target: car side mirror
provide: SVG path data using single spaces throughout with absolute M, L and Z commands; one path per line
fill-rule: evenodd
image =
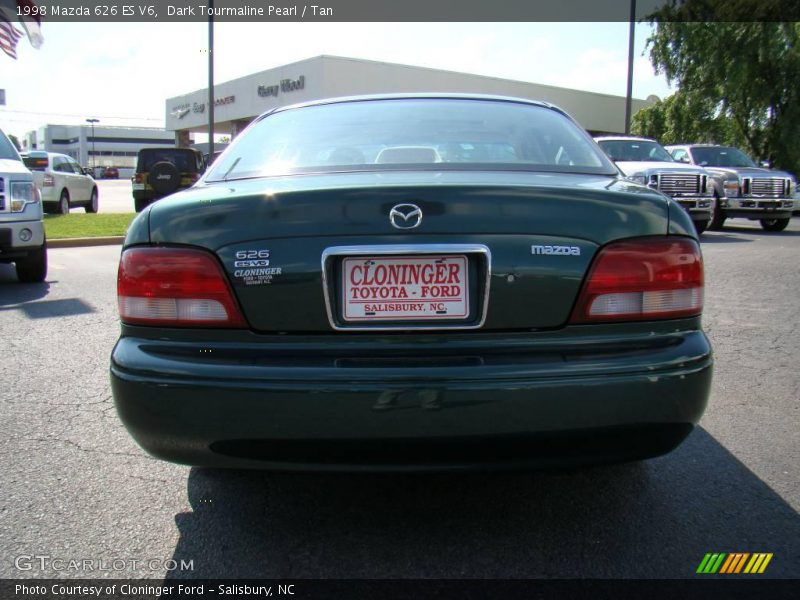
M 708 165 L 708 162 L 706 161 L 701 161 L 699 164 L 699 166 L 704 167 Z
M 689 157 L 685 155 L 678 159 L 679 162 L 684 163 L 689 163 Z
M 760 166 L 767 169 L 771 168 L 771 165 L 770 161 L 765 160 L 760 162 Z

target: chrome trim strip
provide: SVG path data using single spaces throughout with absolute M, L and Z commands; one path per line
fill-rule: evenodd
M 487 246 L 480 244 L 411 244 L 409 245 L 380 245 L 338 246 L 326 248 L 322 253 L 321 260 L 323 290 L 327 315 L 332 329 L 339 331 L 390 331 L 407 330 L 411 331 L 456 330 L 478 329 L 484 325 L 487 315 L 491 276 L 491 252 Z M 486 276 L 482 310 L 478 323 L 472 325 L 452 324 L 409 326 L 410 325 L 346 326 L 337 325 L 330 296 L 327 269 L 327 263 L 330 258 L 337 256 L 382 255 L 435 254 L 482 254 L 486 261 Z

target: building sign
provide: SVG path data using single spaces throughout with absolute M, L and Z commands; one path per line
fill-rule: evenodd
M 276 85 L 259 85 L 257 89 L 258 95 L 261 97 L 277 97 L 280 92 L 286 93 L 304 89 L 305 77 L 301 75 L 297 80 L 288 78 L 282 80 Z
M 173 107 L 173 109 L 170 113 L 170 115 L 178 119 L 183 119 L 190 111 L 197 114 L 205 113 L 207 103 L 203 102 L 195 102 L 193 103 L 184 103 Z M 235 103 L 235 94 L 215 99 L 214 104 L 217 107 L 228 105 Z

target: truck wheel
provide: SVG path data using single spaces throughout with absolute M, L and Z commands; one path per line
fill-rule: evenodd
M 783 218 L 781 219 L 761 219 L 760 221 L 761 225 L 764 230 L 772 232 L 776 232 L 784 230 L 788 225 L 791 220 L 788 218 Z
M 47 273 L 47 257 L 46 244 L 42 244 L 44 245 L 30 254 L 26 258 L 16 261 L 16 271 L 19 281 L 25 283 L 40 283 L 45 280 Z
M 708 228 L 710 221 L 706 220 L 704 221 L 693 221 L 697 234 L 700 235 Z
M 69 213 L 69 194 L 65 188 L 61 193 L 58 203 L 56 206 L 55 213 L 62 215 Z
M 717 231 L 722 230 L 726 219 L 726 217 L 723 212 L 719 205 L 719 198 L 715 197 L 715 207 L 714 211 L 713 216 L 708 227 L 711 231 Z

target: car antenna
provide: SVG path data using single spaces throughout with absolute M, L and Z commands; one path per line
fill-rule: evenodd
M 223 181 L 227 181 L 227 178 L 230 173 L 236 166 L 241 159 L 241 157 L 238 157 L 233 163 L 230 168 L 226 171 L 222 179 Z

